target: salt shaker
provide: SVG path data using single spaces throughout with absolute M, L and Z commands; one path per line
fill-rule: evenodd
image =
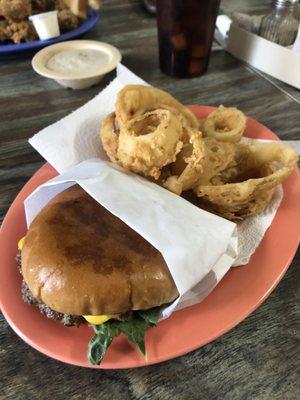
M 295 40 L 297 34 L 299 22 L 295 17 L 295 9 L 298 3 L 298 0 L 273 0 L 273 11 L 269 14 L 263 17 L 260 25 L 259 35 L 264 38 L 271 41 L 283 46 L 288 46 L 292 44 Z

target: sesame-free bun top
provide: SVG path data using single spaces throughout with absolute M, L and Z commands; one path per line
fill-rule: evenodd
M 127 225 L 100 205 L 79 186 L 75 185 L 59 194 L 44 207 L 31 224 L 25 239 L 22 251 L 22 272 L 27 285 L 36 299 L 56 311 L 74 315 L 97 315 L 123 313 L 131 310 L 146 309 L 170 302 L 178 296 L 178 292 L 165 262 L 160 252 Z

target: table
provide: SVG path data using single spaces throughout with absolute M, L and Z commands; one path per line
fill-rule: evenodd
M 0 388 L 0 399 L 56 399 L 207 399 L 237 400 L 295 399 L 300 396 L 299 389 L 296 384 L 297 352 L 297 284 L 300 259 L 298 254 L 280 284 L 263 305 L 233 330 L 212 343 L 184 356 L 158 365 L 137 369 L 118 371 L 89 370 L 63 364 L 48 358 L 26 345 L 11 329 L 0 314 Z M 138 0 L 108 0 L 104 2 L 100 23 L 86 38 L 102 40 L 118 47 L 123 55 L 123 63 L 148 82 L 169 92 L 186 104 L 197 104 L 235 106 L 267 126 L 281 138 L 290 140 L 299 138 L 300 112 L 298 91 L 273 79 L 268 79 L 223 51 L 212 52 L 208 73 L 202 77 L 189 80 L 177 80 L 163 75 L 158 69 L 155 19 L 144 11 Z M 31 68 L 30 57 L 11 60 L 0 60 L 0 108 L 1 112 L 0 137 L 0 217 L 3 218 L 15 196 L 32 174 L 45 163 L 27 142 L 28 138 L 45 126 L 54 122 L 85 103 L 100 91 L 114 77 L 113 72 L 103 80 L 100 86 L 81 91 L 73 91 L 60 88 L 56 83 L 36 75 Z M 223 1 L 222 8 L 227 10 L 263 12 L 267 10 L 268 1 L 255 0 L 250 2 L 233 0 Z

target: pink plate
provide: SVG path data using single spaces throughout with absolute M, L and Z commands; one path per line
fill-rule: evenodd
M 212 341 L 234 327 L 262 303 L 276 286 L 284 274 L 292 260 L 298 244 L 300 221 L 300 211 L 298 204 L 300 196 L 299 173 L 295 170 L 284 184 L 284 198 L 273 222 L 256 252 L 247 266 L 231 269 L 217 287 L 202 303 L 174 313 L 170 318 L 159 323 L 158 327 L 149 330 L 146 335 L 147 361 L 121 336 L 114 341 L 107 353 L 101 366 L 96 368 L 132 368 L 157 363 L 183 355 Z M 23 303 L 20 293 L 21 277 L 17 270 L 15 260 L 18 241 L 26 232 L 23 204 L 23 200 L 37 187 L 57 174 L 49 164 L 45 164 L 27 183 L 16 198 L 8 212 L 2 226 L 0 240 L 0 303 L 3 314 L 16 333 L 27 343 L 44 354 L 64 362 L 85 367 L 92 367 L 86 359 L 87 345 L 93 331 L 87 326 L 68 328 L 46 318 L 33 306 Z M 246 135 L 250 137 L 279 140 L 272 132 L 257 122 L 249 118 L 247 125 Z M 204 106 L 190 106 L 191 109 L 199 119 L 205 117 L 213 108 Z

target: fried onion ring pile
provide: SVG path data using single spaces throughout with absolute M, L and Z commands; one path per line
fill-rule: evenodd
M 199 130 L 199 125 L 194 115 L 168 93 L 150 86 L 136 85 L 127 85 L 118 94 L 114 113 L 109 114 L 102 123 L 100 137 L 104 148 L 111 161 L 120 165 L 126 169 L 144 176 L 171 191 L 185 198 L 200 207 L 233 221 L 240 221 L 249 216 L 263 211 L 271 201 L 276 188 L 292 171 L 297 162 L 298 157 L 294 150 L 279 143 L 264 143 L 240 141 L 246 126 L 246 116 L 235 108 L 226 108 L 221 106 L 210 114 L 202 123 L 203 135 Z

